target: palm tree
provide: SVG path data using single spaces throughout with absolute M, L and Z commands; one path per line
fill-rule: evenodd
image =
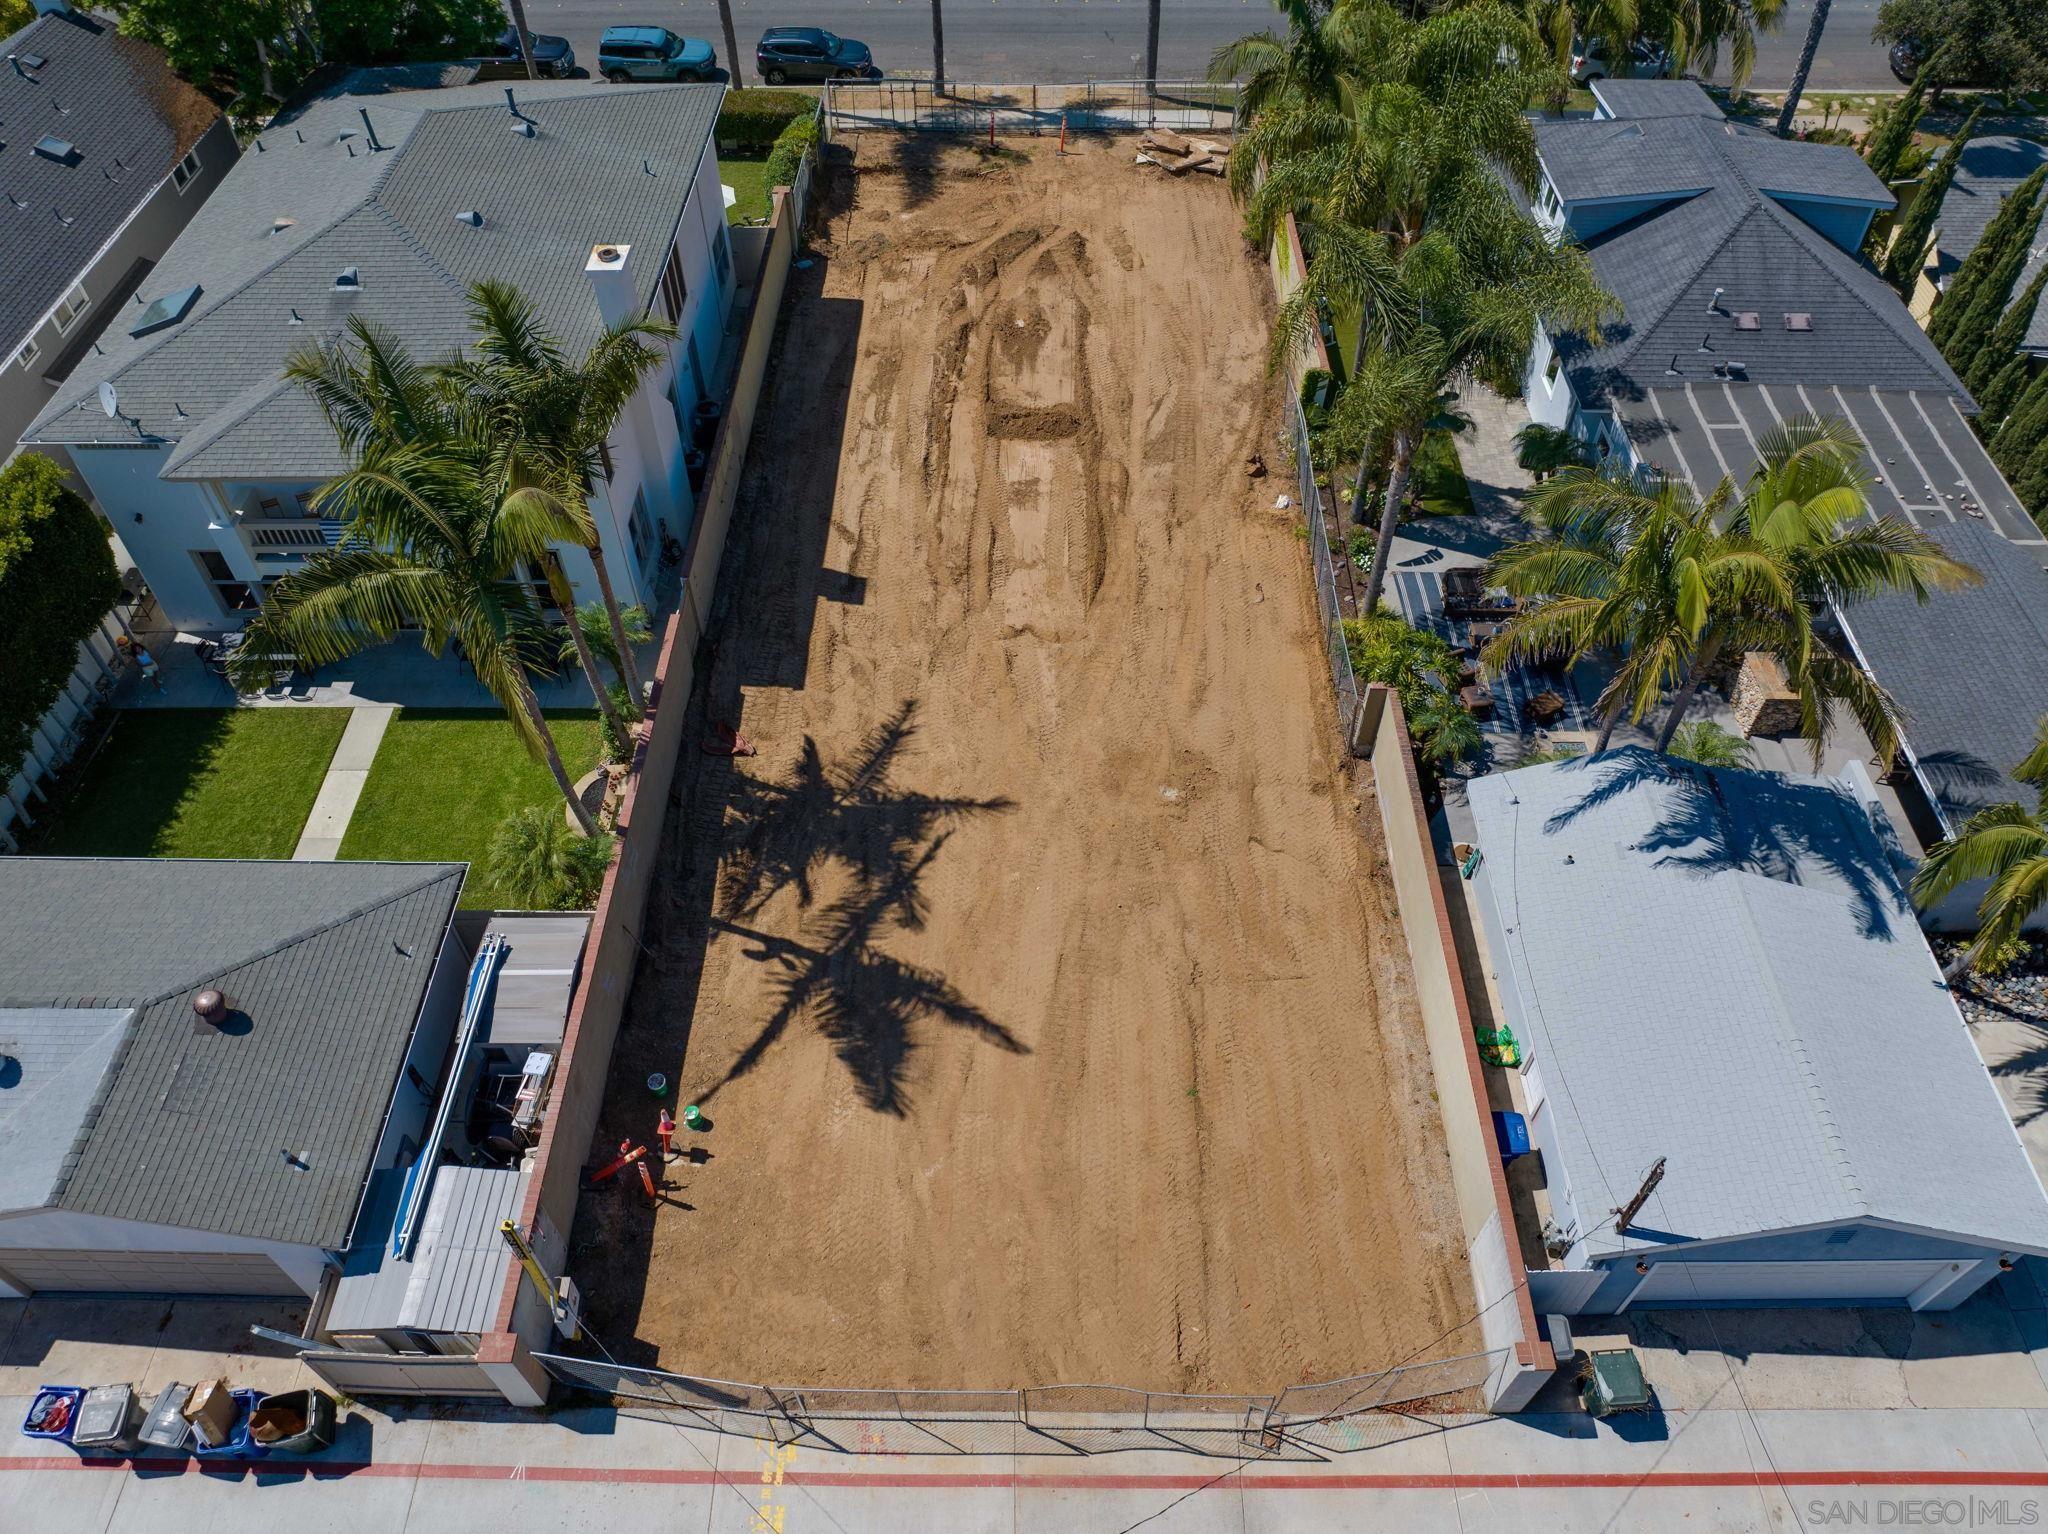
M 1732 83 L 1739 92 L 1746 86 L 1755 66 L 1757 35 L 1775 29 L 1783 15 L 1785 0 L 1642 0 L 1638 20 L 1640 34 L 1663 43 L 1671 51 L 1676 69 L 1708 76 L 1715 72 L 1723 46 L 1729 50 Z
M 545 761 L 585 835 L 594 833 L 530 683 L 528 669 L 546 658 L 545 627 L 521 568 L 549 555 L 565 524 L 549 500 L 506 487 L 485 445 L 463 434 L 461 417 L 434 373 L 413 361 L 400 343 L 360 320 L 349 322 L 353 345 L 299 354 L 285 372 L 318 402 L 355 464 L 317 491 L 314 505 L 346 522 L 342 540 L 279 581 L 248 629 L 240 672 L 261 674 L 266 654 L 292 653 L 316 665 L 337 662 L 416 626 L 425 650 L 438 656 L 454 643 L 503 708 L 523 746 Z
M 571 361 L 541 324 L 529 300 L 507 284 L 485 280 L 469 290 L 469 313 L 478 334 L 470 356 L 444 364 L 440 374 L 463 395 L 502 472 L 513 482 L 547 498 L 574 530 L 564 541 L 577 543 L 589 557 L 635 717 L 642 706 L 643 691 L 588 498 L 605 469 L 608 438 L 647 374 L 664 360 L 660 342 L 675 340 L 674 326 L 646 315 L 607 329 L 580 360 Z M 555 593 L 567 616 L 574 606 Z
M 582 640 L 594 657 L 612 672 L 622 690 L 627 687 L 625 663 L 613 637 L 608 613 L 601 603 L 584 603 L 574 611 L 574 625 L 581 630 Z M 646 610 L 635 603 L 621 610 L 620 617 L 628 645 L 645 644 L 653 637 Z M 559 650 L 559 660 L 581 664 L 575 637 L 564 637 Z
M 1712 768 L 1745 768 L 1752 765 L 1753 749 L 1748 741 L 1710 720 L 1690 721 L 1675 732 L 1668 753 L 1672 757 Z
M 1954 836 L 1930 849 L 1911 881 L 1911 896 L 1922 910 L 1933 907 L 1964 886 L 1980 880 L 1989 881 L 1978 907 L 1980 926 L 1977 936 L 1943 971 L 1951 982 L 1971 967 L 1993 973 L 2009 965 L 2021 952 L 2021 932 L 2027 920 L 2048 905 L 2048 716 L 2038 723 L 2034 746 L 2012 775 L 2040 792 L 2034 811 L 2015 801 L 1988 807 L 1971 816 Z
M 522 0 L 505 0 L 505 5 L 516 40 L 526 77 L 530 80 L 538 80 L 540 76 L 532 53 L 531 42 L 532 35 L 528 26 Z
M 1795 115 L 1817 53 L 1831 5 L 1831 0 L 1814 0 L 1814 7 L 1800 56 L 1779 116 L 1777 131 L 1780 137 L 1789 137 Z
M 504 820 L 492 837 L 486 862 L 494 882 L 522 907 L 529 909 L 580 909 L 593 903 L 615 850 L 614 839 L 604 836 L 578 836 L 551 804 L 523 808 Z
M 1156 94 L 1158 79 L 1158 61 L 1161 15 L 1161 0 L 1147 0 L 1146 81 L 1148 94 Z
M 717 0 L 732 86 L 737 88 L 744 87 L 744 78 L 731 9 L 731 0 Z
M 942 0 L 931 0 L 935 89 L 940 95 L 945 93 L 945 78 Z

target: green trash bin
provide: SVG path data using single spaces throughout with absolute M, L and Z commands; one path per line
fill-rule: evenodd
M 1652 1399 L 1637 1356 L 1629 1348 L 1591 1352 L 1581 1375 L 1581 1399 L 1588 1413 L 1597 1418 L 1605 1418 L 1618 1412 L 1647 1409 Z
M 336 1419 L 336 1398 L 313 1388 L 263 1396 L 250 1414 L 249 1427 L 250 1438 L 271 1453 L 311 1453 L 329 1447 L 333 1442 Z

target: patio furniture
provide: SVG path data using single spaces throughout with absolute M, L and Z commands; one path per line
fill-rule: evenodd
M 1494 703 L 1490 690 L 1475 684 L 1462 687 L 1458 693 L 1460 704 L 1476 719 L 1484 720 L 1492 718 Z
M 1546 689 L 1529 698 L 1525 711 L 1528 717 L 1540 725 L 1547 725 L 1565 713 L 1566 703 L 1563 697 L 1555 691 Z

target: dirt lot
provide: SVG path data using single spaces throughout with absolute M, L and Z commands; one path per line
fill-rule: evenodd
M 815 266 L 798 273 L 722 579 L 728 615 L 691 735 L 600 1145 L 651 1132 L 646 1073 L 663 1069 L 712 1120 L 653 1212 L 636 1186 L 586 1198 L 573 1263 L 599 1334 L 634 1361 L 749 1382 L 984 1387 L 1066 1382 L 1253 1392 L 1478 1346 L 1471 1329 L 1431 1346 L 1472 1308 L 1400 931 L 1338 751 L 1302 542 L 1274 497 L 1290 487 L 1272 443 L 1280 402 L 1264 366 L 1271 288 L 1219 181 L 1136 169 L 1129 146 L 1091 142 L 1081 154 L 902 150 L 870 137 L 830 182 Z M 760 754 L 736 762 L 695 749 L 714 720 L 737 720 Z M 1246 478 L 1252 451 L 1274 460 L 1272 478 Z

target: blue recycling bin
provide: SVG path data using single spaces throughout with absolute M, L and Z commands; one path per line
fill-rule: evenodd
M 1531 1148 L 1525 1115 L 1510 1111 L 1493 1111 L 1492 1116 L 1497 1144 L 1504 1165 L 1529 1153 Z

